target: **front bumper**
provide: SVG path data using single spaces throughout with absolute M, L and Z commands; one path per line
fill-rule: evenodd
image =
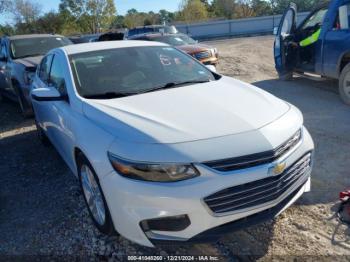
M 292 204 L 305 192 L 309 191 L 311 169 L 305 175 L 276 200 L 256 206 L 223 215 L 217 215 L 211 212 L 202 199 L 214 193 L 232 186 L 240 185 L 266 178 L 272 165 L 270 164 L 248 169 L 222 173 L 199 164 L 195 166 L 201 171 L 201 177 L 185 181 L 167 184 L 159 183 L 151 183 L 129 180 L 113 172 L 102 179 L 101 183 L 111 214 L 116 230 L 122 235 L 128 239 L 142 245 L 152 247 L 157 243 L 172 242 L 182 243 L 187 242 L 201 242 L 215 238 L 228 230 L 234 230 L 273 218 Z M 141 221 L 150 219 L 176 216 L 187 215 L 191 222 L 189 226 L 183 230 L 178 232 L 162 231 L 154 231 L 145 233 L 140 226 Z M 305 128 L 304 135 L 301 143 L 284 157 L 283 161 L 289 166 L 296 162 L 300 157 L 313 150 L 313 141 Z M 241 221 L 250 221 L 245 224 Z

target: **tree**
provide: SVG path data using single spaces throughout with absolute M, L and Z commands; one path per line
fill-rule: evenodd
M 179 18 L 184 21 L 188 22 L 192 22 L 204 20 L 208 18 L 208 12 L 205 5 L 201 0 L 183 0 L 183 1 L 180 5 Z
M 3 25 L 0 25 L 0 36 L 5 35 L 11 35 L 15 34 L 15 30 L 14 29 L 11 25 L 7 24 Z
M 99 32 L 103 29 L 109 29 L 112 23 L 116 13 L 116 8 L 113 0 L 88 0 L 87 3 L 87 9 L 86 7 L 87 14 L 89 14 L 91 18 L 92 28 L 93 26 L 94 32 Z
M 252 7 L 252 4 L 250 0 L 238 0 L 236 4 L 235 5 L 235 18 L 243 18 L 255 16 L 255 11 Z
M 263 16 L 272 15 L 273 13 L 272 5 L 268 2 L 264 0 L 252 0 L 251 3 L 251 8 L 254 10 L 255 16 Z
M 76 18 L 77 24 L 83 28 L 84 30 L 88 29 L 91 33 L 96 33 L 102 30 L 106 30 L 110 28 L 115 18 L 116 8 L 113 0 L 61 0 L 60 7 L 60 12 L 68 12 Z
M 19 23 L 24 23 L 29 24 L 34 22 L 39 18 L 41 11 L 41 6 L 38 4 L 29 0 L 14 0 L 9 11 L 13 14 L 15 22 L 18 24 Z
M 167 10 L 161 9 L 163 10 L 160 10 L 158 14 L 159 14 L 159 18 L 161 23 L 169 23 L 173 21 L 175 17 L 174 13 L 168 12 Z
M 111 25 L 112 28 L 115 29 L 120 29 L 125 27 L 125 21 L 124 16 L 120 15 L 117 15 L 114 19 Z
M 126 27 L 130 29 L 133 28 L 137 26 L 143 26 L 145 21 L 145 13 L 140 13 L 135 9 L 131 9 L 127 11 L 127 13 L 124 18 L 124 23 L 126 26 Z
M 4 12 L 9 10 L 12 2 L 10 1 L 12 0 L 0 0 L 0 13 Z
M 213 0 L 211 5 L 211 9 L 215 17 L 224 17 L 228 19 L 232 19 L 234 17 L 235 1 L 233 0 Z

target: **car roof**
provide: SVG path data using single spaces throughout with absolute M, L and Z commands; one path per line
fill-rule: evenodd
M 134 40 L 136 41 L 128 40 L 124 40 L 120 41 L 108 41 L 89 43 L 85 43 L 73 45 L 70 45 L 59 48 L 63 50 L 64 50 L 67 55 L 82 53 L 86 53 L 87 52 L 105 50 L 119 48 L 137 47 L 158 46 L 170 46 L 168 45 L 163 43 L 155 42 L 144 41 L 140 41 Z
M 155 37 L 163 37 L 170 36 L 174 37 L 178 36 L 182 36 L 185 34 L 178 33 L 174 34 L 168 33 L 162 33 L 154 32 L 156 33 L 151 33 L 145 34 L 142 36 L 150 37 L 150 38 Z M 139 35 L 141 36 L 143 35 Z
M 65 36 L 50 34 L 27 34 L 25 35 L 18 35 L 8 36 L 8 37 L 10 40 L 23 39 L 37 38 L 46 37 L 63 37 Z
M 160 28 L 171 27 L 167 25 L 148 25 L 146 26 L 139 26 L 129 29 L 131 30 L 136 29 L 151 28 Z
M 152 32 L 148 33 L 138 34 L 130 37 L 130 39 L 137 39 L 147 37 L 145 38 L 150 38 L 163 37 L 170 36 L 174 37 L 179 36 L 183 36 L 186 34 L 180 33 L 173 34 L 171 33 L 163 33 L 155 32 Z

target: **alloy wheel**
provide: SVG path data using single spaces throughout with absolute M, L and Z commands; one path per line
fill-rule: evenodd
M 105 208 L 102 194 L 100 190 L 100 188 L 91 170 L 87 165 L 83 164 L 81 167 L 81 181 L 84 195 L 89 208 L 93 217 L 97 223 L 101 226 L 105 224 L 106 216 L 106 212 Z

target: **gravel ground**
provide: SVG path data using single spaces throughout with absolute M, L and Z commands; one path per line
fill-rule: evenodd
M 244 230 L 227 235 L 219 243 L 170 247 L 161 247 L 151 249 L 138 246 L 121 237 L 108 238 L 99 234 L 92 224 L 85 206 L 77 181 L 53 148 L 42 146 L 36 137 L 33 121 L 22 119 L 16 104 L 0 101 L 0 257 L 11 258 L 59 257 L 67 259 L 86 258 L 98 259 L 105 257 L 123 261 L 130 255 L 211 255 L 227 261 L 252 260 L 270 261 L 270 259 L 291 261 L 308 259 L 313 260 L 337 260 L 350 261 L 350 229 L 343 225 L 339 225 L 334 216 L 337 205 L 338 192 L 350 186 L 350 108 L 342 104 L 337 94 L 337 83 L 333 81 L 318 82 L 297 78 L 291 82 L 281 82 L 276 79 L 272 53 L 273 37 L 253 37 L 209 42 L 220 50 L 221 60 L 218 70 L 222 73 L 254 84 L 296 105 L 303 111 L 306 125 L 314 138 L 317 150 L 313 175 L 313 185 L 312 192 L 304 195 L 297 203 L 273 221 Z

